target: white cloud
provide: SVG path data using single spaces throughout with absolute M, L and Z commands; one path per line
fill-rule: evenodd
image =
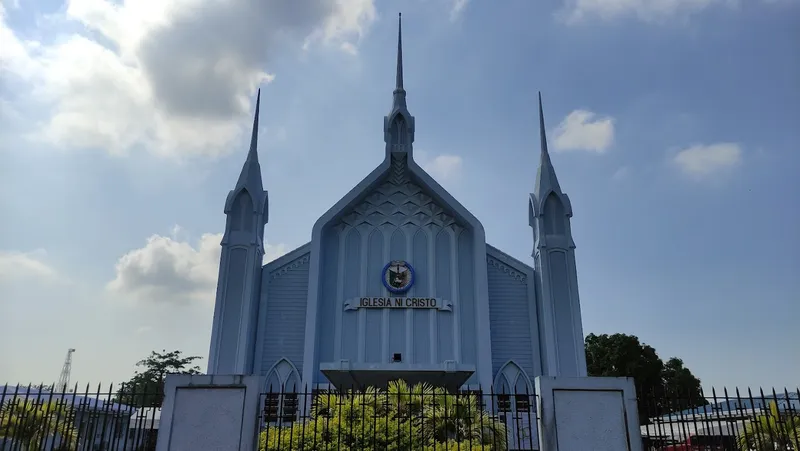
M 104 149 L 113 153 L 123 153 L 141 147 L 162 156 L 213 155 L 229 151 L 229 145 L 246 125 L 256 87 L 272 79 L 265 69 L 271 56 L 281 44 L 297 42 L 297 49 L 319 42 L 352 52 L 376 16 L 373 0 L 178 0 L 167 2 L 156 0 L 67 0 L 63 19 L 79 23 L 86 31 L 60 36 L 51 43 L 25 42 L 6 24 L 4 11 L 0 4 L 0 70 L 16 75 L 19 81 L 32 89 L 28 98 L 51 108 L 43 129 L 34 135 L 51 143 L 67 147 Z
M 462 157 L 455 155 L 442 154 L 437 156 L 432 159 L 428 159 L 425 153 L 419 152 L 418 154 L 421 167 L 433 177 L 440 181 L 446 181 L 453 180 L 459 177 L 461 173 L 463 165 L 463 161 Z
M 615 171 L 612 176 L 612 179 L 617 181 L 622 180 L 628 177 L 630 173 L 630 168 L 627 166 L 622 166 Z
M 135 335 L 145 335 L 151 333 L 154 329 L 150 326 L 139 326 L 134 332 Z
M 574 23 L 592 17 L 597 17 L 604 20 L 609 20 L 627 16 L 634 16 L 644 21 L 655 21 L 691 15 L 702 11 L 714 5 L 723 5 L 734 7 L 738 4 L 738 0 L 564 0 L 565 6 L 562 13 L 566 21 Z
M 43 249 L 31 252 L 5 251 L 0 251 L 0 282 L 14 282 L 22 280 L 30 280 L 38 283 L 59 281 L 63 279 L 54 268 L 45 262 L 46 253 Z
M 116 277 L 106 286 L 110 291 L 139 301 L 157 303 L 201 303 L 213 306 L 221 251 L 220 242 L 223 234 L 207 234 L 201 235 L 196 247 L 186 241 L 179 241 L 172 237 L 157 235 L 151 236 L 144 247 L 130 251 L 121 257 L 116 264 Z M 288 248 L 283 244 L 272 245 L 266 244 L 264 261 L 268 262 L 286 253 Z
M 469 0 L 451 0 L 452 4 L 450 14 L 450 20 L 456 20 L 460 16 L 462 12 L 466 7 Z
M 709 145 L 694 145 L 679 151 L 674 157 L 673 160 L 684 173 L 691 176 L 700 178 L 733 168 L 741 163 L 743 151 L 739 145 L 735 143 L 717 143 Z
M 605 153 L 613 143 L 614 137 L 614 119 L 610 117 L 600 117 L 590 111 L 582 110 L 575 110 L 565 117 L 555 130 L 553 142 L 554 149 L 560 151 L 581 150 L 599 153 Z

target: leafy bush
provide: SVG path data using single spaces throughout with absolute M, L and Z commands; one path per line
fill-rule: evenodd
M 769 402 L 768 411 L 749 422 L 738 437 L 739 448 L 743 451 L 762 451 L 789 450 L 800 451 L 800 416 L 793 413 L 788 413 L 781 414 L 775 402 Z
M 364 392 L 322 393 L 315 398 L 311 412 L 311 418 L 302 422 L 281 426 L 269 426 L 261 433 L 259 449 L 264 451 L 291 450 L 398 450 L 452 451 L 470 449 L 492 451 L 503 451 L 507 449 L 506 425 L 479 408 L 479 402 L 476 396 L 463 394 L 453 395 L 440 388 L 434 388 L 426 384 L 419 384 L 411 387 L 401 380 L 390 383 L 388 391 L 369 389 Z
M 0 406 L 0 439 L 5 439 L 20 444 L 26 449 L 42 449 L 50 444 L 56 443 L 59 450 L 75 450 L 77 441 L 77 433 L 73 425 L 74 417 L 72 410 L 67 406 L 54 402 L 37 403 L 32 400 L 13 399 Z

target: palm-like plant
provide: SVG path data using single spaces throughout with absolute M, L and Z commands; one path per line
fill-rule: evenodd
M 65 405 L 55 402 L 38 403 L 31 400 L 23 400 L 15 399 L 0 406 L 0 437 L 6 441 L 20 444 L 26 449 L 41 449 L 51 442 L 58 450 L 75 450 L 77 439 L 77 433 L 74 428 L 72 410 Z
M 287 426 L 269 426 L 260 436 L 260 449 L 269 451 L 281 449 L 331 450 L 335 449 L 362 450 L 409 450 L 442 451 L 454 449 L 471 449 L 491 451 L 503 451 L 507 449 L 505 425 L 480 409 L 476 397 L 471 395 L 454 395 L 426 384 L 409 385 L 401 380 L 390 383 L 387 391 L 368 389 L 362 392 L 349 392 L 341 394 L 326 392 L 316 397 L 309 420 Z
M 774 401 L 769 404 L 768 412 L 757 417 L 747 424 L 742 432 L 737 438 L 740 451 L 800 451 L 800 416 L 789 413 L 782 415 L 778 409 L 777 405 Z

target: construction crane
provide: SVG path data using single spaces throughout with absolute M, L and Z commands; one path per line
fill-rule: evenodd
M 59 379 L 58 383 L 56 385 L 56 393 L 68 393 L 70 381 L 71 368 L 72 362 L 72 355 L 75 351 L 75 348 L 69 348 L 66 355 Z

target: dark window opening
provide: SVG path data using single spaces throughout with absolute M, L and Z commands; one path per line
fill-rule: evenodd
M 520 394 L 516 394 L 515 397 L 516 410 L 518 411 L 525 412 L 530 410 L 530 395 Z
M 264 421 L 268 423 L 278 422 L 279 415 L 280 395 L 277 393 L 270 393 L 265 395 L 264 406 Z
M 506 394 L 497 394 L 497 405 L 498 411 L 503 412 L 509 412 L 511 409 L 511 404 L 510 395 Z
M 298 393 L 288 393 L 284 395 L 283 401 L 282 418 L 284 422 L 290 422 L 295 421 L 298 410 Z

